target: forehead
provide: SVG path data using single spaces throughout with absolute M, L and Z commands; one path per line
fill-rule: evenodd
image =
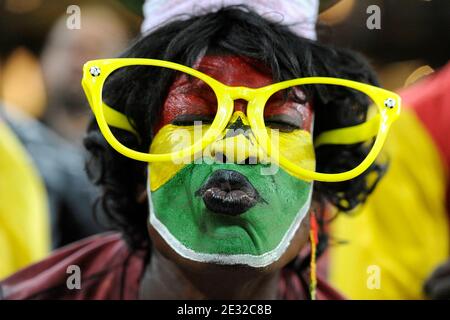
M 265 86 L 273 83 L 272 74 L 269 68 L 262 63 L 254 59 L 246 57 L 230 55 L 206 55 L 197 62 L 194 66 L 194 68 L 204 73 L 229 86 L 244 86 L 254 88 Z
M 168 93 L 162 107 L 160 116 L 152 132 L 155 134 L 165 125 L 169 124 L 179 117 L 186 116 L 191 116 L 214 117 L 217 110 L 217 101 L 214 93 L 210 87 L 203 82 L 180 74 L 170 86 Z M 206 55 L 197 61 L 192 67 L 229 86 L 243 86 L 253 88 L 263 87 L 273 83 L 272 73 L 268 67 L 261 62 L 251 58 L 241 56 L 227 55 Z M 285 114 L 297 119 L 299 123 L 305 118 L 310 118 L 307 114 L 303 117 L 302 114 L 309 112 L 309 105 L 305 105 L 294 101 L 284 101 L 281 99 L 268 100 L 264 112 L 265 116 L 270 116 L 276 114 Z M 239 100 L 235 102 L 234 110 L 238 110 L 245 112 L 245 102 Z
M 252 88 L 262 87 L 273 83 L 270 69 L 257 60 L 246 57 L 231 55 L 205 55 L 194 64 L 193 68 L 198 70 L 229 86 L 244 86 Z M 154 129 L 155 133 L 164 125 L 171 123 L 179 114 L 214 114 L 216 110 L 217 104 L 212 90 L 206 85 L 197 81 L 189 81 L 187 77 L 179 75 L 171 85 L 162 107 L 161 116 Z

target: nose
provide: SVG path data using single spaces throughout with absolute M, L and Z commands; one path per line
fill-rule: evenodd
M 235 111 L 226 130 L 222 138 L 214 142 L 211 146 L 210 154 L 217 162 L 224 163 L 253 164 L 257 164 L 258 158 L 258 146 L 257 146 L 245 114 L 241 111 Z
M 239 139 L 232 139 L 235 141 L 230 141 L 230 139 L 226 139 L 222 140 L 223 144 L 216 142 L 212 150 L 211 154 L 217 163 L 231 163 L 244 164 L 248 165 L 257 164 L 258 161 L 257 152 L 252 150 L 245 151 L 244 149 L 239 149 L 234 146 L 240 145 L 240 148 L 251 149 L 252 147 L 248 145 L 244 142 L 244 147 L 242 141 L 239 141 Z

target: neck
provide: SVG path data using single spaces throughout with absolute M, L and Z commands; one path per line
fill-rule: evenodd
M 210 268 L 204 268 L 200 271 L 184 270 L 180 267 L 157 252 L 154 252 L 141 281 L 140 294 L 140 299 L 276 299 L 278 288 L 279 272 L 269 273 L 261 273 L 249 268 L 227 266 L 225 267 L 213 266 Z

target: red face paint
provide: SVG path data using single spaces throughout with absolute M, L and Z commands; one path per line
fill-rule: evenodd
M 217 103 L 215 95 L 211 88 L 202 81 L 198 79 L 184 75 L 179 75 L 171 86 L 163 106 L 160 120 L 156 125 L 154 135 L 162 127 L 170 123 L 179 124 L 200 120 L 204 122 L 213 120 L 217 109 Z M 273 83 L 271 72 L 266 66 L 259 62 L 249 58 L 230 55 L 226 56 L 206 56 L 201 59 L 194 68 L 229 86 L 243 86 L 253 88 L 257 88 L 269 85 Z M 310 131 L 312 118 L 312 107 L 306 102 L 305 95 L 298 87 L 287 94 L 280 92 L 272 96 L 266 104 L 264 115 L 267 125 L 273 122 L 280 124 L 286 123 L 294 127 Z M 247 101 L 235 100 L 235 111 L 246 112 Z

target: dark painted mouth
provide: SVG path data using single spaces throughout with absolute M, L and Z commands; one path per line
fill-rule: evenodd
M 246 177 L 237 171 L 220 169 L 212 173 L 210 176 L 200 189 L 195 192 L 196 196 L 201 196 L 206 206 L 209 210 L 217 213 L 235 216 L 243 213 L 251 208 L 262 200 L 257 191 Z

